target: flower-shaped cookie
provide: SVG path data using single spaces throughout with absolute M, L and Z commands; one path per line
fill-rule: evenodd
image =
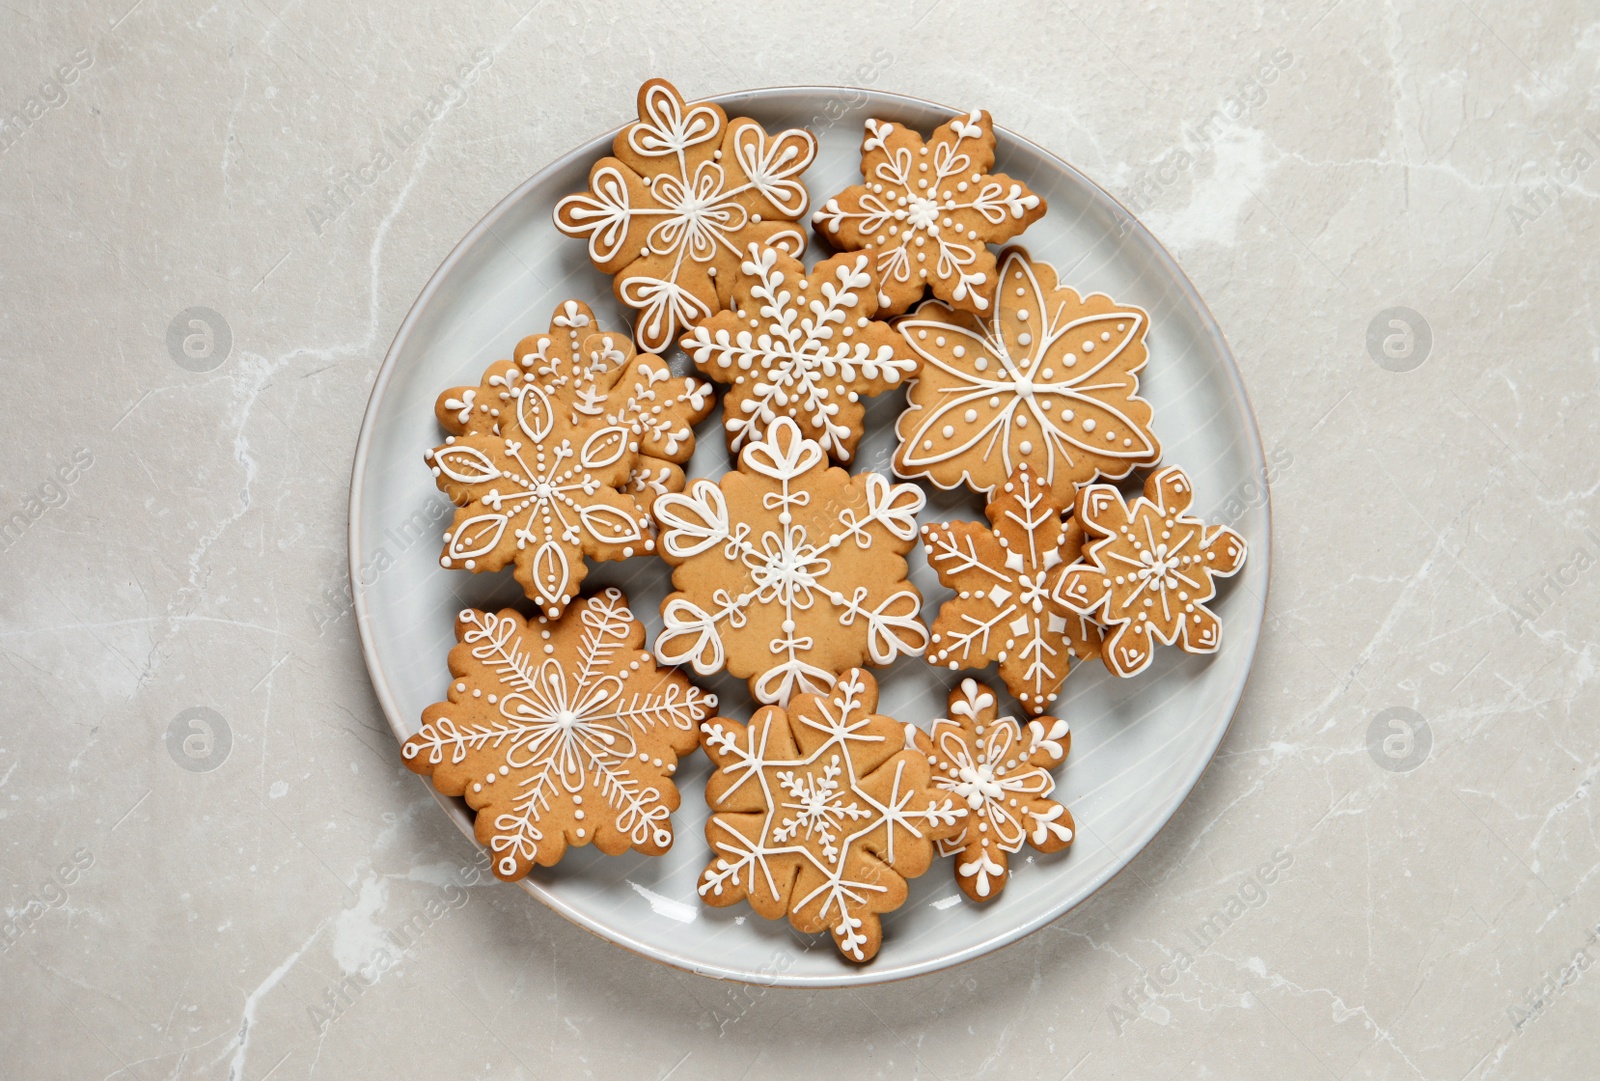
M 650 654 L 640 650 L 645 631 L 617 589 L 579 600 L 560 620 L 539 616 L 528 623 L 511 608 L 496 614 L 468 609 L 457 615 L 457 644 L 448 655 L 452 682 L 446 700 L 424 710 L 422 729 L 402 745 L 402 761 L 414 772 L 431 776 L 438 791 L 463 797 L 477 813 L 475 836 L 493 852 L 495 874 L 506 881 L 525 876 L 535 863 L 547 867 L 559 861 L 569 846 L 592 843 L 609 856 L 633 848 L 649 856 L 664 853 L 673 841 L 669 814 L 680 805 L 673 779 L 678 759 L 698 746 L 698 726 L 715 708 L 717 701 L 676 672 L 658 669 Z
M 922 655 L 928 634 L 919 617 L 921 596 L 907 580 L 906 554 L 916 541 L 916 517 L 926 498 L 915 485 L 892 485 L 876 472 L 853 476 L 830 464 L 819 443 L 804 438 L 794 420 L 780 416 L 758 442 L 748 443 L 740 454 L 739 471 L 726 474 L 719 484 L 699 478 L 684 493 L 660 496 L 654 510 L 662 528 L 659 553 L 673 566 L 674 591 L 662 604 L 664 627 L 655 644 L 656 655 L 667 664 L 689 663 L 702 675 L 726 669 L 747 681 L 759 702 L 784 704 L 796 690 L 825 694 L 841 673 L 864 662 L 886 666 L 900 654 Z
M 985 245 L 1002 242 L 1019 234 L 1047 211 L 1045 200 L 1005 174 L 988 175 L 994 161 L 995 138 L 989 113 L 976 110 L 939 127 L 927 143 L 915 132 L 891 123 L 868 118 L 862 148 L 863 182 L 828 200 L 813 216 L 813 224 L 839 249 L 873 249 L 880 290 L 880 314 L 901 314 L 922 297 L 926 286 L 940 299 L 967 311 L 984 312 L 991 308 L 996 288 L 996 261 Z
M 496 364 L 469 401 L 466 387 L 446 394 L 443 404 L 450 422 L 468 430 L 478 407 L 488 406 L 489 429 L 448 436 L 444 445 L 424 452 L 437 483 L 459 508 L 445 538 L 441 566 L 479 572 L 500 570 L 510 562 L 527 596 L 554 617 L 574 598 L 587 571 L 583 556 L 610 561 L 655 550 L 644 508 L 626 489 L 637 462 L 640 441 L 631 423 L 613 419 L 628 414 L 628 401 L 645 395 L 660 370 L 647 363 L 587 378 L 553 378 L 536 363 L 524 370 L 522 353 L 517 361 Z
M 713 813 L 705 830 L 714 858 L 701 876 L 698 891 L 707 903 L 722 907 L 746 898 L 757 913 L 767 919 L 787 918 L 804 933 L 830 932 L 841 953 L 855 961 L 871 960 L 882 942 L 879 914 L 897 909 L 907 898 L 906 880 L 923 874 L 932 862 L 935 842 L 960 831 L 968 813 L 964 802 L 932 787 L 926 756 L 907 748 L 899 721 L 876 714 L 877 684 L 866 671 L 851 669 L 821 695 L 798 694 L 786 709 L 765 706 L 747 726 L 718 717 L 701 725 L 702 745 L 716 769 L 706 785 L 706 799 Z
M 893 467 L 903 478 L 923 477 L 946 489 L 962 484 L 989 494 L 1025 462 L 1064 505 L 1072 502 L 1078 486 L 1102 477 L 1116 479 L 1160 459 L 1161 448 L 1150 427 L 1152 407 L 1138 395 L 1137 371 L 1146 363 L 1147 314 L 1098 294 L 1085 297 L 1059 283 L 1055 269 L 1013 247 L 1002 254 L 996 305 L 982 319 L 931 300 L 896 326 L 923 363 L 895 428 L 900 440 Z
M 958 886 L 976 903 L 998 897 L 1009 877 L 1008 855 L 1019 852 L 1025 842 L 1045 853 L 1062 850 L 1074 840 L 1074 819 L 1064 806 L 1048 798 L 1056 785 L 1049 771 L 1065 759 L 1071 739 L 1067 722 L 1050 716 L 1031 720 L 1025 731 L 1014 718 L 998 716 L 995 693 L 968 677 L 949 695 L 949 718 L 936 719 L 930 733 L 908 725 L 907 736 L 932 766 L 935 787 L 950 792 L 966 803 L 970 813 L 960 834 L 938 841 L 940 855 L 957 855 L 955 870 Z
M 613 143 L 614 156 L 601 159 L 591 168 L 589 191 L 568 196 L 555 207 L 555 224 L 566 235 L 587 238 L 591 260 L 602 272 L 613 275 L 617 298 L 640 312 L 634 333 L 641 348 L 658 353 L 669 347 L 683 328 L 728 306 L 736 267 L 751 243 L 768 243 L 797 256 L 805 250 L 805 233 L 795 222 L 806 212 L 809 198 L 800 177 L 816 155 L 816 139 L 807 131 L 791 128 L 771 137 L 754 119 L 728 117 L 720 107 L 705 102 L 688 105 L 672 84 L 655 78 L 642 85 L 638 97 L 639 122 L 626 126 Z
M 638 455 L 626 485 L 648 515 L 657 495 L 682 490 L 685 482 L 682 464 L 690 459 L 696 442 L 693 426 L 708 415 L 714 403 L 711 385 L 692 377 L 674 377 L 660 357 L 636 353 L 628 336 L 600 330 L 591 309 L 580 301 L 567 300 L 554 313 L 548 333 L 529 336 L 517 345 L 514 362 L 501 361 L 487 369 L 477 387 L 453 387 L 440 395 L 434 409 L 442 427 L 454 435 L 499 435 L 502 417 L 516 416 L 520 397 L 533 385 L 561 391 L 561 399 L 569 404 L 573 424 L 597 418 L 629 430 L 631 447 Z M 508 378 L 510 367 L 521 367 L 525 378 Z M 626 394 L 611 393 L 620 384 Z
M 762 434 L 780 415 L 793 418 L 807 438 L 814 439 L 837 460 L 849 461 L 862 434 L 864 408 L 858 399 L 889 389 L 915 373 L 919 363 L 888 324 L 871 319 L 878 307 L 876 281 L 868 252 L 843 253 L 818 264 L 807 274 L 802 262 L 777 249 L 752 245 L 741 265 L 730 308 L 695 326 L 680 342 L 704 374 L 731 386 L 722 404 L 729 449 L 736 451 Z
M 1102 657 L 1112 673 L 1127 677 L 1143 671 L 1151 663 L 1154 642 L 1177 645 L 1191 653 L 1213 653 L 1220 647 L 1221 623 L 1205 603 L 1216 594 L 1214 578 L 1234 575 L 1246 561 L 1246 543 L 1234 530 L 1223 526 L 1208 526 L 1187 512 L 1194 496 L 1188 476 L 1178 467 L 1167 467 L 1147 478 L 1143 495 L 1128 504 L 1114 486 L 1096 484 L 1079 490 L 1075 515 L 1087 535 L 1081 561 L 1062 570 L 1050 596 L 1108 627 Z
M 1076 560 L 1084 536 L 1075 519 L 1062 517 L 1063 506 L 1024 464 L 985 507 L 990 526 L 975 522 L 955 522 L 921 528 L 927 557 L 943 584 L 957 592 L 957 597 L 944 603 L 933 625 L 928 660 L 952 669 L 979 668 L 998 660 L 1000 677 L 1031 715 L 1042 714 L 1057 697 L 1074 653 L 1080 660 L 1100 656 L 1100 629 L 1050 592 L 1057 568 Z

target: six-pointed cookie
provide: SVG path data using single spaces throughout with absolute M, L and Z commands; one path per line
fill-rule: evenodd
M 1087 535 L 1082 561 L 1063 569 L 1052 585 L 1051 598 L 1108 627 L 1102 655 L 1109 670 L 1122 677 L 1140 673 L 1151 663 L 1154 643 L 1176 644 L 1190 653 L 1213 653 L 1220 647 L 1221 622 L 1205 604 L 1216 594 L 1215 578 L 1235 575 L 1247 558 L 1244 539 L 1227 526 L 1209 526 L 1188 512 L 1194 496 L 1188 475 L 1173 465 L 1155 473 L 1146 480 L 1143 495 L 1128 503 L 1114 486 L 1096 484 L 1079 490 L 1075 515 Z
M 875 119 L 865 121 L 861 169 L 864 181 L 829 199 L 812 217 L 815 227 L 836 249 L 872 249 L 879 281 L 881 312 L 903 314 L 931 288 L 934 296 L 960 309 L 981 313 L 991 309 L 996 289 L 996 260 L 986 245 L 1008 241 L 1046 213 L 1046 202 L 1024 184 L 1003 174 L 989 175 L 994 162 L 995 138 L 989 113 L 978 109 L 940 126 L 929 140 L 900 125 Z
M 1003 253 L 996 304 L 982 317 L 930 300 L 896 325 L 909 347 L 923 362 L 895 427 L 899 440 L 893 468 L 903 478 L 925 478 L 943 489 L 963 484 L 988 495 L 1023 463 L 1048 485 L 1058 500 L 1070 505 L 1079 486 L 1099 478 L 1118 479 L 1161 458 L 1160 444 L 1151 429 L 1151 406 L 1138 395 L 1137 373 L 1147 361 L 1145 311 L 1099 294 L 1084 297 L 1060 283 L 1053 267 L 1014 247 Z
M 1025 842 L 1042 853 L 1059 851 L 1071 843 L 1075 835 L 1073 818 L 1063 805 L 1049 798 L 1056 786 L 1050 770 L 1063 761 L 1071 746 L 1068 722 L 1054 717 L 1035 718 L 1024 727 L 1010 716 L 999 716 L 995 692 L 968 677 L 949 696 L 949 717 L 934 721 L 931 732 L 907 725 L 907 742 L 927 757 L 936 788 L 949 792 L 965 802 L 969 812 L 960 834 L 938 841 L 940 855 L 957 856 L 954 868 L 957 884 L 972 901 L 983 902 L 999 897 L 1010 875 L 1008 856 L 1020 852 Z
M 1082 660 L 1100 656 L 1099 627 L 1050 593 L 1060 568 L 1076 559 L 1084 534 L 1070 513 L 1064 520 L 1062 505 L 1026 465 L 1021 465 L 984 508 L 990 524 L 960 521 L 921 528 L 929 563 L 956 597 L 944 603 L 932 626 L 928 662 L 954 669 L 980 668 L 998 660 L 1000 676 L 1030 714 L 1042 714 L 1056 699 L 1074 655 Z
M 706 102 L 689 104 L 667 80 L 650 79 L 638 91 L 638 122 L 628 126 L 614 139 L 613 156 L 601 159 L 591 169 L 588 191 L 567 196 L 554 208 L 555 224 L 564 234 L 587 239 L 591 262 L 604 273 L 613 275 L 617 299 L 639 312 L 634 335 L 642 350 L 663 352 L 687 326 L 729 306 L 736 267 L 751 243 L 764 243 L 800 256 L 807 240 L 798 221 L 808 209 L 808 195 L 800 178 L 816 154 L 816 138 L 803 129 L 789 129 L 771 136 L 752 118 L 729 118 L 719 106 Z
M 698 724 L 713 712 L 717 702 L 675 671 L 658 669 L 650 654 L 641 650 L 645 631 L 616 588 L 580 600 L 559 620 L 540 615 L 529 621 L 510 608 L 497 614 L 467 608 L 456 617 L 457 644 L 447 658 L 452 679 L 447 699 L 424 710 L 421 729 L 402 745 L 402 759 L 410 770 L 429 776 L 440 793 L 463 796 L 476 813 L 476 837 L 493 853 L 495 875 L 509 881 L 526 875 L 533 865 L 553 866 L 570 847 L 594 843 L 604 854 L 617 855 L 629 849 L 658 856 L 672 844 L 670 814 L 680 803 L 673 779 L 679 758 L 698 746 Z
M 701 372 L 730 386 L 722 404 L 729 449 L 736 451 L 762 434 L 780 415 L 794 419 L 805 437 L 817 441 L 835 460 L 850 461 L 862 433 L 863 395 L 874 395 L 898 385 L 916 372 L 919 362 L 903 340 L 885 323 L 872 319 L 878 308 L 876 279 L 869 252 L 849 252 L 821 262 L 807 272 L 802 262 L 775 248 L 752 245 L 741 265 L 730 308 L 696 325 L 681 341 Z
M 932 786 L 926 756 L 906 746 L 900 722 L 877 713 L 877 685 L 867 672 L 852 668 L 822 694 L 797 694 L 787 708 L 764 707 L 745 725 L 719 717 L 702 724 L 702 745 L 716 768 L 705 790 L 712 815 L 705 830 L 713 858 L 700 877 L 699 894 L 707 903 L 722 907 L 746 898 L 757 913 L 767 919 L 788 918 L 798 931 L 830 933 L 843 956 L 855 961 L 871 960 L 882 942 L 880 915 L 902 906 L 907 896 L 906 880 L 923 874 L 933 861 L 934 842 L 959 832 L 968 815 L 966 802 Z

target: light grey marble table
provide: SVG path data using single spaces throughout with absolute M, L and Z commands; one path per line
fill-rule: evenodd
M 1600 1073 L 1596 776 L 1600 310 L 1597 300 L 1600 20 L 1591 4 L 1323 1 L 1302 5 L 934 4 L 627 8 L 593 3 L 388 5 L 11 0 L 0 8 L 0 352 L 6 437 L 0 447 L 0 1071 L 6 1078 L 701 1077 L 1009 1077 L 1576 1078 Z M 346 503 L 352 448 L 376 368 L 408 305 L 455 241 L 511 188 L 570 147 L 630 118 L 637 82 L 658 73 L 694 96 L 777 83 L 863 84 L 992 110 L 999 122 L 1062 154 L 1135 208 L 1191 274 L 1235 346 L 1271 457 L 1276 579 L 1254 677 L 1215 762 L 1164 832 L 1097 896 L 1023 943 L 936 976 L 857 991 L 748 990 L 658 966 L 584 933 L 513 888 L 469 879 L 475 851 L 405 769 L 370 689 L 347 604 Z

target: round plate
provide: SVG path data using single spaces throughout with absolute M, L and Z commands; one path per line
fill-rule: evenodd
M 1065 284 L 1141 306 L 1150 313 L 1149 362 L 1139 376 L 1169 463 L 1182 464 L 1194 481 L 1196 514 L 1232 524 L 1250 543 L 1250 559 L 1215 604 L 1225 629 L 1221 651 L 1205 658 L 1161 648 L 1152 667 L 1136 679 L 1117 680 L 1098 665 L 1075 666 L 1055 710 L 1073 726 L 1073 745 L 1056 790 L 1079 825 L 1074 845 L 1048 857 L 1023 849 L 1001 898 L 979 907 L 959 894 L 948 859 L 911 883 L 907 904 L 885 917 L 882 953 L 865 967 L 843 961 L 827 936 L 799 936 L 786 921 L 764 921 L 743 904 L 712 909 L 697 898 L 696 879 L 706 860 L 703 754 L 689 757 L 677 777 L 683 797 L 673 849 L 663 857 L 604 857 L 591 847 L 571 850 L 557 868 L 536 868 L 522 886 L 581 927 L 649 957 L 710 976 L 784 985 L 866 984 L 934 971 L 1011 943 L 1069 910 L 1126 865 L 1169 819 L 1210 761 L 1242 693 L 1261 629 L 1268 578 L 1270 531 L 1262 447 L 1246 394 L 1224 338 L 1187 278 L 1160 244 L 1109 195 L 1062 160 L 998 127 L 997 167 L 1047 198 L 1050 212 L 1020 238 L 1034 256 L 1055 264 Z M 562 196 L 585 188 L 590 164 L 611 151 L 612 132 L 566 155 L 512 192 L 465 237 L 436 272 L 406 317 L 379 372 L 355 451 L 350 508 L 351 569 L 359 631 L 374 687 L 397 739 L 416 733 L 424 707 L 444 696 L 455 613 L 463 607 L 529 606 L 509 573 L 478 575 L 440 569 L 437 552 L 450 508 L 423 464 L 423 451 L 443 441 L 432 410 L 436 394 L 453 385 L 472 384 L 525 335 L 544 330 L 557 303 L 575 297 L 592 305 L 605 328 L 626 329 L 632 321 L 614 300 L 610 280 L 589 264 L 586 245 L 557 233 L 551 209 Z M 819 138 L 818 158 L 804 177 L 814 205 L 858 180 L 862 121 L 869 116 L 901 122 L 925 133 L 963 110 L 875 91 L 803 86 L 761 90 L 713 98 L 731 114 L 755 117 L 770 130 L 808 126 Z M 964 676 L 907 657 L 877 675 L 883 713 L 925 726 L 945 714 L 947 690 Z M 654 641 L 670 580 L 667 564 L 649 556 L 592 567 L 584 589 L 620 585 Z M 902 394 L 892 391 L 872 400 L 856 467 L 888 471 Z M 715 478 L 731 468 L 715 412 L 703 425 L 688 474 Z M 978 496 L 925 487 L 930 500 L 921 520 L 983 519 Z M 754 711 L 743 682 L 724 676 L 698 681 L 719 695 L 721 713 L 742 722 Z M 925 596 L 927 619 L 948 596 L 922 557 L 913 552 L 911 578 Z M 473 819 L 463 800 L 439 799 L 469 838 Z M 689 365 L 677 350 L 667 358 L 681 374 Z

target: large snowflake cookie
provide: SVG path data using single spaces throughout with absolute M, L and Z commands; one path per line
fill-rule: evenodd
M 921 656 L 928 634 L 919 618 L 921 595 L 907 580 L 906 553 L 913 547 L 924 494 L 913 484 L 892 485 L 878 473 L 851 474 L 830 464 L 819 443 L 804 438 L 794 420 L 781 416 L 758 441 L 743 447 L 738 471 L 725 474 L 720 483 L 698 478 L 684 493 L 661 496 L 654 509 L 661 524 L 660 553 L 673 567 L 674 592 L 662 603 L 664 627 L 655 644 L 656 655 L 667 664 L 690 664 L 702 675 L 725 669 L 748 682 L 759 702 L 782 704 L 798 691 L 825 693 L 842 672 L 866 661 L 882 667 L 901 655 Z
M 1042 714 L 1056 698 L 1069 670 L 1072 655 L 1085 660 L 1100 655 L 1100 629 L 1050 590 L 1063 566 L 1077 559 L 1085 535 L 1073 516 L 1063 520 L 1063 505 L 1027 466 L 1022 464 L 985 508 L 989 524 L 959 521 L 921 528 L 928 559 L 944 585 L 956 591 L 957 597 L 943 604 L 933 626 L 928 661 L 955 669 L 981 668 L 998 660 L 1001 679 L 1031 715 Z
M 823 694 L 798 694 L 786 709 L 765 706 L 745 725 L 719 718 L 702 724 L 702 745 L 717 769 L 706 784 L 706 799 L 713 813 L 705 830 L 714 857 L 700 878 L 699 893 L 710 905 L 725 906 L 747 898 L 755 912 L 768 919 L 788 918 L 797 930 L 810 934 L 828 930 L 842 954 L 855 961 L 871 960 L 881 945 L 880 914 L 897 909 L 907 898 L 906 880 L 923 874 L 932 862 L 935 842 L 960 832 L 968 814 L 966 802 L 932 787 L 927 757 L 907 747 L 899 721 L 876 714 L 877 684 L 867 672 L 853 668 Z
M 638 93 L 638 122 L 625 127 L 614 140 L 612 157 L 601 158 L 591 169 L 588 191 L 563 198 L 554 210 L 555 224 L 566 235 L 587 238 L 591 261 L 603 272 L 613 275 L 617 298 L 639 311 L 634 335 L 642 348 L 655 353 L 667 349 L 683 328 L 728 306 L 736 268 L 750 243 L 768 243 L 797 256 L 805 250 L 804 228 L 795 224 L 807 211 L 808 195 L 800 177 L 816 155 L 816 139 L 806 130 L 789 129 L 770 136 L 753 118 L 729 118 L 719 106 L 706 102 L 689 105 L 673 85 L 659 78 L 645 82 Z
M 626 486 L 648 514 L 656 496 L 685 487 L 683 467 L 695 448 L 694 425 L 705 418 L 715 404 L 711 385 L 693 377 L 674 377 L 661 357 L 636 353 L 629 336 L 599 329 L 593 310 L 578 300 L 567 300 L 554 311 L 548 333 L 528 336 L 516 346 L 514 361 L 500 361 L 484 372 L 479 385 L 452 388 L 439 395 L 434 411 L 442 427 L 453 435 L 500 435 L 502 419 L 515 419 L 530 387 L 559 391 L 574 424 L 595 418 L 628 429 L 630 449 L 638 454 Z M 510 377 L 510 368 L 522 369 L 518 377 Z
M 722 404 L 729 449 L 736 451 L 759 437 L 780 415 L 792 418 L 806 437 L 815 440 L 838 461 L 850 461 L 861 435 L 864 407 L 858 399 L 890 389 L 915 373 L 919 362 L 889 325 L 872 319 L 879 305 L 876 279 L 869 252 L 849 252 L 821 262 L 808 273 L 801 261 L 776 248 L 752 245 L 741 263 L 730 309 L 699 323 L 680 342 L 703 374 L 731 386 Z
M 985 245 L 1014 238 L 1046 212 L 1046 201 L 1020 182 L 1002 174 L 990 175 L 996 144 L 989 113 L 976 110 L 940 126 L 929 141 L 903 126 L 875 119 L 866 120 L 861 169 L 864 181 L 828 200 L 811 220 L 837 249 L 871 248 L 875 256 L 882 314 L 901 314 L 923 296 L 926 286 L 940 299 L 967 311 L 985 312 L 992 306 L 996 288 L 996 259 Z
M 1151 404 L 1138 396 L 1137 373 L 1147 361 L 1145 338 L 1149 320 L 1145 311 L 1099 294 L 1084 297 L 1059 283 L 1055 268 L 1014 248 L 1003 252 L 996 305 L 982 319 L 931 300 L 896 325 L 922 363 L 896 427 L 900 442 L 894 461 L 895 472 L 907 478 L 923 477 L 946 489 L 962 484 L 989 494 L 1025 462 L 1064 504 L 1072 502 L 1078 487 L 1099 477 L 1117 479 L 1159 460 L 1162 450 L 1151 428 Z
M 1109 670 L 1122 677 L 1141 673 L 1151 662 L 1154 642 L 1177 645 L 1191 653 L 1213 653 L 1220 647 L 1221 622 L 1205 604 L 1216 594 L 1215 578 L 1235 575 L 1246 559 L 1246 543 L 1238 533 L 1224 526 L 1207 527 L 1201 519 L 1187 513 L 1194 497 L 1188 476 L 1175 466 L 1153 473 L 1145 482 L 1144 494 L 1128 504 L 1113 485 L 1091 485 L 1079 490 L 1075 515 L 1087 535 L 1081 562 L 1063 569 L 1052 591 L 1052 597 L 1107 626 L 1102 656 Z
M 495 614 L 467 608 L 457 616 L 457 644 L 447 659 L 452 678 L 447 701 L 427 706 L 420 731 L 403 743 L 402 756 L 407 768 L 430 777 L 441 794 L 462 796 L 477 813 L 475 834 L 493 853 L 495 874 L 506 881 L 525 876 L 534 864 L 551 866 L 571 847 L 593 843 L 609 856 L 633 849 L 650 856 L 664 853 L 673 841 L 670 814 L 680 803 L 673 777 L 679 758 L 698 746 L 698 725 L 714 711 L 717 701 L 676 672 L 658 669 L 650 654 L 641 650 L 645 632 L 617 589 L 580 599 L 560 620 L 542 616 L 528 622 L 511 608 Z
M 998 716 L 996 695 L 987 687 L 968 677 L 949 695 L 949 717 L 935 720 L 931 733 L 908 725 L 907 740 L 929 759 L 936 788 L 950 792 L 965 802 L 970 812 L 961 833 L 938 841 L 939 854 L 956 856 L 956 883 L 971 900 L 981 903 L 998 897 L 1009 878 L 1009 855 L 1020 851 L 1025 842 L 1040 852 L 1056 852 L 1074 840 L 1074 819 L 1064 806 L 1049 798 L 1056 784 L 1049 770 L 1063 762 L 1071 746 L 1068 722 L 1050 716 L 1033 719 L 1025 729 L 1013 718 Z

